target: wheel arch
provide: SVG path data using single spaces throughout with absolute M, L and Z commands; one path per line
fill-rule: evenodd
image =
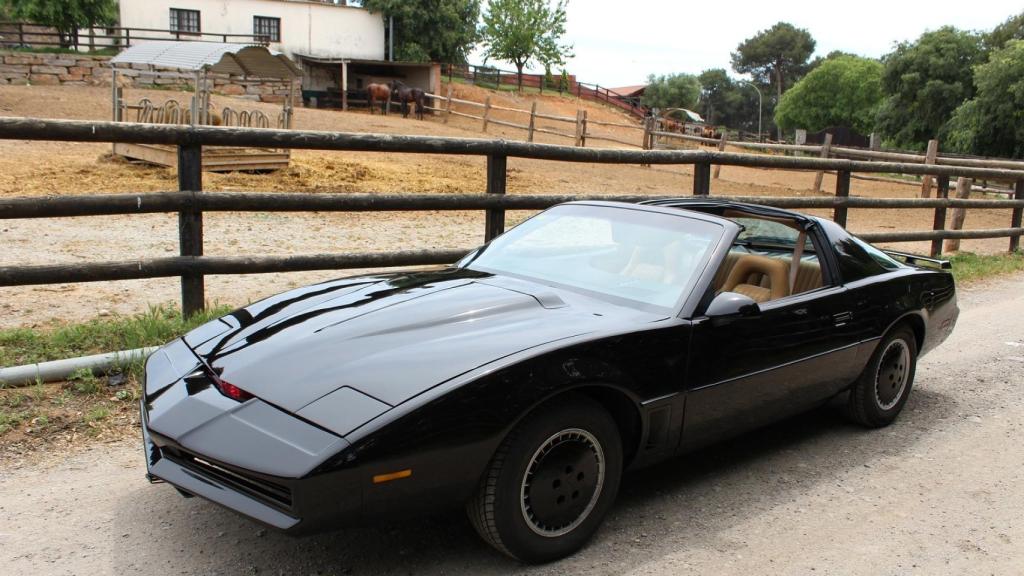
M 571 395 L 579 395 L 587 397 L 601 405 L 615 421 L 622 443 L 624 468 L 629 466 L 638 454 L 644 434 L 646 423 L 639 401 L 624 389 L 609 382 L 592 381 L 577 384 L 560 389 L 548 395 L 525 410 L 503 433 L 503 437 L 542 407 L 562 400 Z
M 891 323 L 886 329 L 882 336 L 883 338 L 902 325 L 907 325 L 911 330 L 915 337 L 915 343 L 918 351 L 922 350 L 925 339 L 925 333 L 926 329 L 924 320 L 920 314 L 915 312 L 908 312 Z

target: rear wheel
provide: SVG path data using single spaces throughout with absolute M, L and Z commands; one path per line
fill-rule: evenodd
M 893 330 L 882 340 L 862 374 L 852 389 L 849 398 L 848 413 L 854 421 L 865 426 L 874 428 L 886 426 L 895 420 L 905 404 L 912 388 L 916 365 L 917 353 L 916 338 L 908 326 L 899 326 Z
M 614 420 L 600 404 L 587 397 L 573 395 L 541 408 L 513 430 L 498 449 L 476 493 L 466 507 L 470 519 L 484 540 L 507 555 L 524 562 L 535 563 L 551 561 L 569 555 L 583 546 L 596 530 L 614 501 L 620 482 L 622 467 L 622 450 L 620 437 Z

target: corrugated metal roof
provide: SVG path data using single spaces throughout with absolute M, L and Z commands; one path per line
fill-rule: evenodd
M 302 76 L 296 66 L 282 54 L 273 54 L 265 47 L 240 44 L 201 42 L 151 41 L 127 48 L 111 60 L 111 64 L 145 64 L 194 71 L 205 69 L 214 72 L 275 79 L 290 79 Z
M 637 95 L 637 93 L 646 90 L 647 84 L 642 85 L 634 85 L 607 89 L 611 92 L 624 97 L 632 96 Z

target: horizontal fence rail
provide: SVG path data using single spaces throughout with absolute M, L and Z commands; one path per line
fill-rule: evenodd
M 845 227 L 848 209 L 933 209 L 934 229 L 860 234 L 863 239 L 875 242 L 932 241 L 932 255 L 940 254 L 943 239 L 1010 238 L 1010 250 L 1016 250 L 1024 230 L 1024 171 L 1003 168 L 758 155 L 699 150 L 630 150 L 585 148 L 514 141 L 375 134 L 74 121 L 0 117 L 0 139 L 81 142 L 112 142 L 177 145 L 179 191 L 144 193 L 0 199 L 0 219 L 52 218 L 177 212 L 179 221 L 179 256 L 125 261 L 0 267 L 0 286 L 7 286 L 170 277 L 182 277 L 182 312 L 190 315 L 204 307 L 204 276 L 212 275 L 392 267 L 451 263 L 473 248 L 389 252 L 274 256 L 208 256 L 203 254 L 203 213 L 208 212 L 259 212 L 484 211 L 484 242 L 503 232 L 507 210 L 540 210 L 563 202 L 579 200 L 610 200 L 632 202 L 665 197 L 642 195 L 506 195 L 508 157 L 570 162 L 654 165 L 693 165 L 693 195 L 711 195 L 712 165 L 816 171 L 836 173 L 834 197 L 721 197 L 738 201 L 786 208 L 831 210 L 833 219 Z M 202 191 L 201 146 L 228 146 L 426 154 L 478 155 L 486 157 L 486 189 L 480 194 L 391 194 L 227 193 Z M 917 174 L 936 178 L 937 198 L 910 199 L 849 197 L 850 180 L 854 172 Z M 948 198 L 951 177 L 983 178 L 1014 182 L 1014 200 Z M 1009 227 L 975 230 L 945 230 L 946 209 L 1010 209 Z
M 354 151 L 496 156 L 588 163 L 637 164 L 698 164 L 805 170 L 838 170 L 848 172 L 894 173 L 1015 180 L 1024 178 L 1024 171 L 1004 169 L 814 158 L 778 157 L 699 150 L 635 150 L 586 148 L 503 140 L 382 134 L 309 131 L 252 128 L 174 125 L 144 125 L 128 123 L 20 118 L 0 118 L 0 139 L 43 140 L 73 142 L 112 142 L 148 144 L 252 147 Z

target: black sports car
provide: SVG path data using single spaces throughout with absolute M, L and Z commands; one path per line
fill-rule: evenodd
M 144 440 L 150 475 L 284 531 L 305 532 L 447 506 L 465 506 L 480 535 L 500 551 L 525 562 L 543 562 L 570 554 L 588 541 L 613 503 L 624 469 L 644 466 L 843 396 L 851 418 L 868 427 L 886 426 L 896 418 L 910 394 L 917 359 L 946 339 L 959 313 L 947 263 L 903 254 L 891 255 L 862 242 L 831 221 L 782 210 L 722 201 L 680 199 L 639 205 L 602 202 L 570 202 L 542 212 L 445 269 L 350 277 L 289 291 L 235 311 L 168 344 L 148 359 L 142 408 Z

